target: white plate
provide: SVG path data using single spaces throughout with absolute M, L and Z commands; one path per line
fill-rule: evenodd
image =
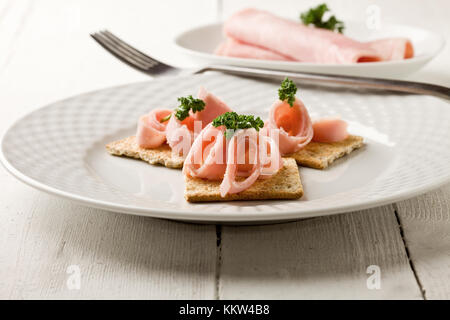
M 31 113 L 18 121 L 4 135 L 1 147 L 1 160 L 8 170 L 19 179 L 36 188 L 92 206 L 114 211 L 148 216 L 195 221 L 254 222 L 288 220 L 351 211 L 385 204 L 422 193 L 450 180 L 450 109 L 448 103 L 437 98 L 423 96 L 332 90 L 324 91 L 315 87 L 300 87 L 299 94 L 313 117 L 338 115 L 349 122 L 351 132 L 365 137 L 366 147 L 337 162 L 326 171 L 302 168 L 300 172 L 306 195 L 301 200 L 189 204 L 183 198 L 184 183 L 181 171 L 147 164 L 141 161 L 111 156 L 105 150 L 106 143 L 132 135 L 135 131 L 137 117 L 155 107 L 175 107 L 177 97 L 195 93 L 201 85 L 221 97 L 237 112 L 255 114 L 266 118 L 269 107 L 276 97 L 278 84 L 217 74 L 206 74 L 133 84 L 89 93 L 55 103 Z
M 417 71 L 438 54 L 443 47 L 445 42 L 442 36 L 430 32 L 426 30 L 414 27 L 398 25 L 386 25 L 377 30 L 369 30 L 363 22 L 347 22 L 345 34 L 350 37 L 362 41 L 368 41 L 388 37 L 406 37 L 412 40 L 415 51 L 415 57 L 411 59 L 396 61 L 340 65 L 334 64 L 322 64 L 295 62 L 260 60 L 224 57 L 213 54 L 214 50 L 223 39 L 222 24 L 213 24 L 195 28 L 182 33 L 175 38 L 175 45 L 193 59 L 196 63 L 205 65 L 220 64 L 254 67 L 292 71 L 313 72 L 317 73 L 351 75 L 379 77 L 388 77 L 404 75 Z

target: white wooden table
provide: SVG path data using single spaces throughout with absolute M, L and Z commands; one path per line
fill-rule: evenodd
M 191 299 L 264 298 L 445 299 L 450 299 L 450 185 L 417 198 L 374 209 L 277 225 L 236 227 L 230 226 L 196 225 L 120 214 L 89 208 L 39 192 L 17 181 L 1 167 L 0 177 L 0 299 L 109 298 L 177 298 Z M 187 65 L 185 58 L 173 50 L 170 40 L 175 33 L 187 27 L 217 20 L 216 2 L 212 0 L 179 1 L 39 0 L 0 0 L 0 131 L 4 130 L 11 121 L 44 104 L 89 90 L 136 81 L 147 80 L 145 76 L 120 63 L 106 53 L 88 37 L 88 33 L 103 28 L 108 28 L 156 57 L 177 65 Z M 384 0 L 376 2 L 380 8 L 382 22 L 412 24 L 442 33 L 450 42 L 449 0 L 397 1 Z M 280 1 L 224 0 L 223 16 L 243 6 L 257 5 L 293 17 L 316 1 Z M 434 61 L 408 79 L 430 82 L 450 86 L 450 50 L 448 46 Z M 352 1 L 327 0 L 329 4 L 340 17 L 364 18 L 368 6 L 375 2 L 370 0 Z M 372 265 L 380 266 L 381 289 L 369 289 L 367 268 Z M 66 285 L 73 267 L 80 270 L 80 288 Z

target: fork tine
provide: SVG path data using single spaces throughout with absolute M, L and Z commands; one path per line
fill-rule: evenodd
M 109 31 L 105 30 L 100 32 L 102 34 L 113 42 L 117 45 L 131 54 L 132 54 L 137 57 L 152 65 L 156 65 L 158 64 L 165 65 L 165 64 L 147 55 L 133 47 L 115 35 Z
M 133 51 L 119 43 L 109 38 L 105 33 L 99 31 L 98 36 L 101 37 L 103 42 L 105 42 L 111 46 L 118 52 L 136 61 L 137 61 L 148 68 L 150 68 L 156 65 L 152 60 L 144 58 L 141 56 L 136 54 Z
M 105 41 L 104 37 L 103 37 L 97 33 L 92 33 L 91 37 L 110 53 L 123 62 L 136 69 L 145 73 L 148 73 L 148 67 L 138 61 L 135 60 L 123 54 L 123 53 L 116 49 L 117 48 L 107 41 Z
M 124 58 L 125 58 L 132 61 L 129 62 L 134 62 L 138 63 L 140 67 L 147 68 L 152 67 L 153 63 L 145 60 L 138 56 L 137 56 L 128 50 L 118 46 L 108 38 L 106 37 L 101 33 L 97 33 L 95 34 L 96 40 L 100 41 L 111 50 L 118 54 L 119 54 Z
M 151 76 L 170 75 L 179 74 L 181 70 L 163 63 L 149 56 L 134 48 L 117 37 L 107 30 L 102 31 L 90 34 L 92 38 L 110 53 L 123 62 L 136 69 Z

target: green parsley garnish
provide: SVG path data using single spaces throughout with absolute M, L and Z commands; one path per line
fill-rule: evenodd
M 310 8 L 307 12 L 301 13 L 300 18 L 305 25 L 309 25 L 311 24 L 315 26 L 315 27 L 327 29 L 333 31 L 337 31 L 342 34 L 345 27 L 344 28 L 344 23 L 336 18 L 334 15 L 330 16 L 328 20 L 323 21 L 323 17 L 326 12 L 330 11 L 327 5 L 323 3 L 314 8 Z
M 280 89 L 278 91 L 279 98 L 281 101 L 285 101 L 292 107 L 295 101 L 295 95 L 297 91 L 297 87 L 293 81 L 287 78 L 284 78 L 286 79 L 282 81 Z
M 175 111 L 175 115 L 178 120 L 182 121 L 188 117 L 189 116 L 189 112 L 191 109 L 193 113 L 203 110 L 205 106 L 205 102 L 202 100 L 193 98 L 191 94 L 187 97 L 181 97 L 177 99 L 180 103 L 180 104 Z
M 163 123 L 169 120 L 170 119 L 172 114 L 170 114 L 160 120 L 161 123 Z
M 225 137 L 230 139 L 236 130 L 241 129 L 253 128 L 257 131 L 264 126 L 264 122 L 262 121 L 260 117 L 255 117 L 251 115 L 240 115 L 235 112 L 227 112 L 215 118 L 212 123 L 214 127 L 225 126 L 227 130 L 225 132 Z

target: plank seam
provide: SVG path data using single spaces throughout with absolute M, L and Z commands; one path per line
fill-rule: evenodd
M 215 279 L 215 294 L 214 299 L 216 300 L 220 300 L 220 274 L 222 263 L 222 226 L 220 225 L 216 225 L 216 258 Z
M 400 233 L 401 238 L 403 243 L 408 261 L 411 269 L 414 275 L 416 281 L 418 285 L 423 299 L 427 301 L 426 295 L 426 291 L 423 286 L 421 282 L 415 267 L 414 263 L 411 258 L 408 246 L 405 238 L 404 231 L 398 212 L 398 208 L 396 203 L 394 203 L 393 206 L 396 219 L 399 227 Z

